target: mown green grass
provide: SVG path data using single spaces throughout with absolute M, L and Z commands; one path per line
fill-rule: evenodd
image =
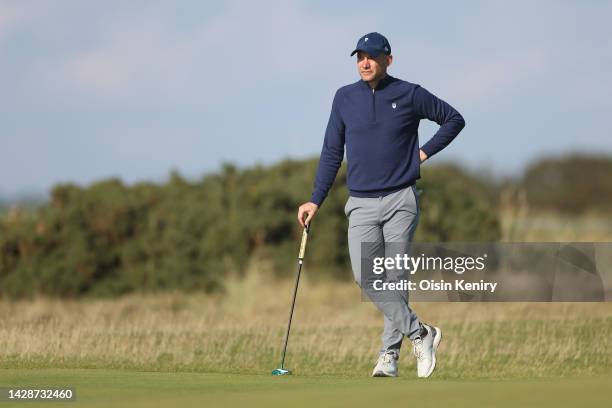
M 265 373 L 258 375 L 141 372 L 118 370 L 0 369 L 0 386 L 33 387 L 71 387 L 75 389 L 76 401 L 66 403 L 52 403 L 54 407 L 157 407 L 347 407 L 417 406 L 422 407 L 473 407 L 477 406 L 504 407 L 573 407 L 577 406 L 602 407 L 610 404 L 612 376 L 526 380 L 446 380 L 437 378 L 418 380 L 413 377 L 385 378 L 345 378 L 337 376 L 311 376 L 273 377 Z M 14 406 L 33 407 L 42 404 L 20 402 Z

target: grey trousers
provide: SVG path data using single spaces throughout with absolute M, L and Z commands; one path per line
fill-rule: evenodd
M 386 196 L 370 198 L 349 197 L 345 207 L 345 213 L 349 220 L 348 236 L 349 250 L 353 273 L 356 282 L 370 298 L 384 315 L 384 326 L 381 353 L 392 351 L 398 355 L 404 336 L 414 339 L 420 334 L 421 324 L 417 316 L 409 306 L 408 301 L 408 291 L 392 291 L 383 299 L 376 296 L 370 296 L 365 286 L 372 284 L 362 279 L 362 259 L 371 255 L 362 254 L 362 243 L 366 243 L 367 248 L 375 247 L 386 257 L 395 257 L 397 253 L 401 255 L 409 253 L 409 247 L 418 223 L 419 213 L 415 186 L 411 186 Z M 389 271 L 380 277 L 393 281 Z

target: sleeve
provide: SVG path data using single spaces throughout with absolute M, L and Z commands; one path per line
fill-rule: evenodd
M 413 102 L 416 112 L 423 118 L 436 122 L 440 127 L 431 139 L 420 148 L 429 156 L 433 156 L 447 146 L 459 133 L 465 126 L 465 121 L 461 114 L 450 105 L 444 101 L 438 98 L 422 87 L 418 86 L 414 91 Z
M 321 206 L 327 195 L 335 179 L 342 162 L 344 155 L 345 133 L 345 124 L 341 116 L 339 109 L 340 99 L 341 101 L 340 91 L 337 91 L 333 100 L 331 112 L 325 134 L 324 140 L 314 184 L 314 190 L 311 197 L 311 202 Z

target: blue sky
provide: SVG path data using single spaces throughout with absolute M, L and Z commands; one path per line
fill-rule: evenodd
M 608 17 L 612 16 L 612 1 L 466 1 L 412 2 L 238 1 L 216 2 L 188 1 L 3 1 L 0 6 L 0 196 L 28 191 L 44 191 L 57 182 L 85 183 L 116 175 L 128 182 L 164 179 L 173 167 L 188 177 L 198 177 L 227 161 L 243 166 L 318 155 L 335 89 L 358 79 L 355 62 L 349 55 L 360 35 L 376 30 L 389 37 L 395 59 L 390 74 L 419 84 L 455 106 L 466 118 L 467 126 L 456 141 L 431 161 L 455 160 L 474 168 L 489 169 L 497 174 L 515 174 L 536 157 L 579 150 L 611 153 L 612 34 Z M 437 130 L 434 124 L 423 122 L 419 131 L 422 144 Z

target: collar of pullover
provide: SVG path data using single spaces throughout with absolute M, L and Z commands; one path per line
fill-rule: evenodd
M 389 83 L 393 82 L 394 78 L 388 74 L 386 74 L 386 76 L 380 80 L 375 89 L 376 90 L 381 90 L 385 88 Z M 369 90 L 371 91 L 372 89 L 367 81 L 366 81 L 361 80 L 362 84 Z

